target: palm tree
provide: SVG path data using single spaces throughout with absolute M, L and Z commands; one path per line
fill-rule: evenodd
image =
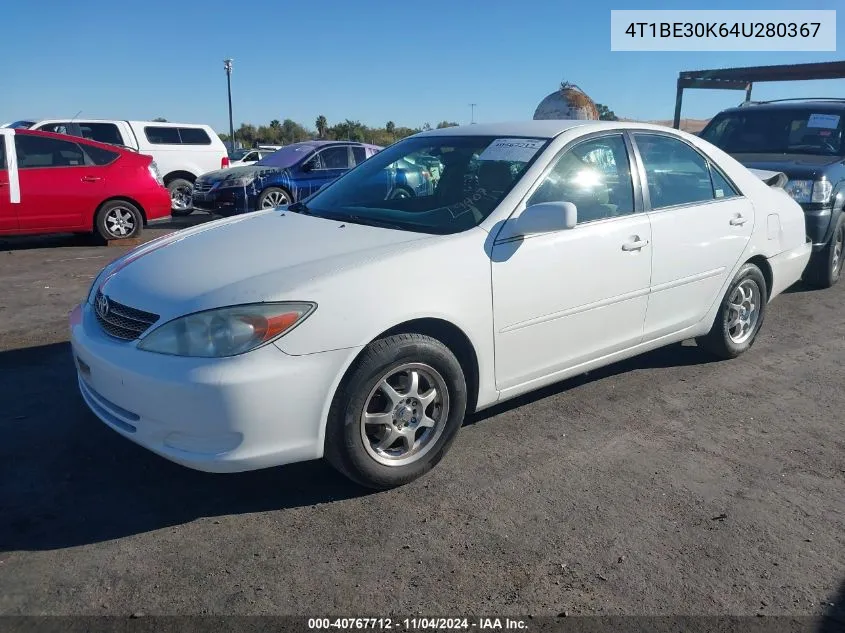
M 275 130 L 277 130 L 281 128 L 281 124 L 279 120 L 275 119 L 270 122 L 270 127 Z
M 395 132 L 395 125 L 393 121 L 388 121 L 385 126 L 386 133 L 387 132 L 390 136 L 392 140 Z
M 327 120 L 324 115 L 319 115 L 316 120 L 315 124 L 318 134 L 320 138 L 324 138 L 326 134 L 328 127 Z

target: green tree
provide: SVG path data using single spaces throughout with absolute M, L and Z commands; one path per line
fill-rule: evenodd
M 319 115 L 315 121 L 315 125 L 319 138 L 325 138 L 328 130 L 328 123 L 326 117 L 323 115 Z
M 270 122 L 270 127 L 274 129 L 275 130 L 277 130 L 281 128 L 281 124 L 279 120 L 275 119 Z
M 442 129 L 444 128 L 458 126 L 459 124 L 455 122 L 451 122 L 444 120 L 437 124 L 437 129 Z
M 151 120 L 154 122 L 168 122 L 167 119 L 166 119 L 162 117 L 157 117 Z
M 615 113 L 611 110 L 604 104 L 596 103 L 596 107 L 598 111 L 600 120 L 611 121 L 617 121 L 619 120 Z
M 254 125 L 245 123 L 242 123 L 240 127 L 235 132 L 235 140 L 241 142 L 246 147 L 253 147 L 257 140 L 258 131 Z
M 394 135 L 396 127 L 393 121 L 388 121 L 385 126 L 385 130 L 391 137 L 391 139 Z

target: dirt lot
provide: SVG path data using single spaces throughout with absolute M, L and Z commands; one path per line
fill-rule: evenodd
M 674 346 L 559 385 L 471 419 L 438 469 L 413 485 L 385 493 L 364 493 L 319 462 L 238 475 L 207 475 L 169 463 L 119 437 L 87 411 L 78 395 L 67 340 L 66 315 L 85 292 L 97 270 L 125 249 L 88 246 L 72 237 L 0 241 L 0 614 L 242 613 L 411 615 L 502 614 L 814 614 L 841 609 L 845 579 L 845 463 L 843 366 L 845 362 L 845 284 L 823 292 L 795 288 L 774 302 L 756 347 L 738 361 L 713 363 L 693 346 Z

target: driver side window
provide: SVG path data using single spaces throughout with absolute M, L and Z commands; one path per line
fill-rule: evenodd
M 527 202 L 527 206 L 545 202 L 570 202 L 576 205 L 579 224 L 630 214 L 634 212 L 633 186 L 627 149 L 622 134 L 614 134 L 585 141 L 576 145 L 565 152 Z

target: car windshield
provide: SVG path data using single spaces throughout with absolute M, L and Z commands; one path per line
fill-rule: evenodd
M 255 163 L 255 165 L 264 166 L 268 166 L 284 168 L 293 166 L 301 159 L 317 148 L 311 143 L 295 143 L 286 146 L 264 157 Z
M 842 111 L 803 108 L 759 109 L 750 106 L 743 110 L 723 113 L 714 118 L 701 133 L 701 137 L 728 153 L 763 153 L 837 155 L 843 155 L 843 122 Z
M 246 149 L 240 149 L 229 153 L 230 160 L 240 160 L 252 150 Z
M 433 234 L 452 234 L 477 226 L 495 209 L 550 141 L 546 139 L 484 136 L 426 136 L 406 138 L 381 151 L 322 189 L 299 205 L 292 205 L 291 210 L 338 220 Z
M 25 120 L 21 120 L 8 124 L 7 128 L 20 129 L 28 129 L 34 125 L 34 121 Z

